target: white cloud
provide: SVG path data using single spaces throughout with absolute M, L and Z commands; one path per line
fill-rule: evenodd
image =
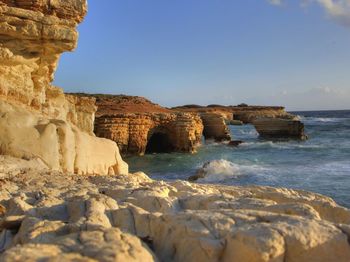
M 325 11 L 328 16 L 329 17 L 339 23 L 343 25 L 350 26 L 350 0 L 299 0 L 302 2 L 303 6 L 307 5 L 311 3 L 316 3 L 320 5 Z M 275 5 L 280 5 L 286 0 L 268 0 L 269 3 Z
M 317 0 L 317 1 L 326 11 L 329 16 L 342 24 L 349 26 L 350 26 L 350 0 Z
M 275 5 L 281 5 L 282 4 L 282 0 L 268 0 L 269 3 Z
M 273 96 L 271 99 L 279 104 L 284 105 L 291 110 L 313 110 L 322 109 L 326 110 L 337 109 L 349 109 L 350 107 L 349 100 L 350 102 L 350 90 L 344 90 L 336 89 L 328 87 L 319 87 L 306 90 L 307 91 L 291 92 L 283 91 Z

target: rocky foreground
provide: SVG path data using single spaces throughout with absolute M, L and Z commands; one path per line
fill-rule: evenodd
M 192 184 L 184 181 L 166 182 L 153 180 L 142 173 L 114 176 L 82 176 L 51 171 L 39 160 L 22 160 L 10 157 L 2 156 L 0 160 L 1 211 L 0 234 L 0 261 L 289 261 L 350 261 L 350 211 L 337 205 L 329 198 L 317 194 L 279 188 L 263 187 L 232 187 Z

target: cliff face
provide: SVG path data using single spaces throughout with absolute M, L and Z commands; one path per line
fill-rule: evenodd
M 123 154 L 140 155 L 147 153 L 182 152 L 195 152 L 196 148 L 201 142 L 203 127 L 201 119 L 197 115 L 182 113 L 123 113 L 96 117 L 95 128 L 96 136 L 108 138 L 116 142 Z
M 259 118 L 284 118 L 288 119 L 293 117 L 292 115 L 286 112 L 284 107 L 274 106 L 229 106 L 213 105 L 205 106 L 189 105 L 184 106 L 173 108 L 173 110 L 188 112 L 205 113 L 213 113 L 222 115 L 227 121 L 234 120 L 239 120 L 245 123 L 253 123 L 253 121 Z
M 295 119 L 291 119 L 269 118 L 262 118 L 254 121 L 253 123 L 257 131 L 261 137 L 266 138 L 291 138 L 303 140 L 307 139 L 304 128 L 304 124 L 300 121 Z
M 59 58 L 62 52 L 73 50 L 76 46 L 78 35 L 76 29 L 77 23 L 82 20 L 86 12 L 86 0 L 54 1 L 45 0 L 29 1 L 8 1 L 0 0 L 0 13 L 1 17 L 0 24 L 0 39 L 1 43 L 0 52 L 1 61 L 0 74 L 0 95 L 8 100 L 12 100 L 45 111 L 47 106 L 46 102 L 46 93 L 49 86 L 53 79 Z
M 65 96 L 62 90 L 51 85 L 60 55 L 66 51 L 71 51 L 76 47 L 78 35 L 76 28 L 86 13 L 87 5 L 85 0 L 46 0 L 20 1 L 0 0 L 0 108 L 1 112 L 0 123 L 0 153 L 13 155 L 19 157 L 40 157 L 50 168 L 83 174 L 88 173 L 127 173 L 127 166 L 121 159 L 116 144 L 111 141 L 100 139 L 93 136 L 94 115 L 96 110 L 94 98 L 78 98 L 70 96 Z
M 213 139 L 220 142 L 221 141 L 227 141 L 231 140 L 231 137 L 230 132 L 226 124 L 225 120 L 225 116 L 219 113 L 201 113 L 200 116 L 203 122 L 204 128 L 204 130 L 203 134 L 206 139 Z

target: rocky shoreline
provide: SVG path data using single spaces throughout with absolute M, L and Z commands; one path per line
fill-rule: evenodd
M 165 182 L 152 180 L 142 172 L 130 174 L 120 154 L 118 145 L 124 153 L 130 150 L 141 154 L 147 151 L 147 141 L 155 134 L 163 134 L 171 131 L 177 142 L 166 144 L 183 151 L 194 151 L 202 133 L 208 137 L 220 140 L 229 140 L 226 121 L 228 117 L 250 123 L 257 116 L 271 114 L 271 119 L 288 117 L 283 108 L 265 108 L 237 107 L 235 113 L 226 108 L 218 110 L 213 106 L 199 112 L 188 107 L 184 109 L 165 109 L 153 104 L 149 109 L 158 112 L 132 112 L 129 106 L 144 111 L 146 102 L 137 98 L 130 106 L 128 98 L 122 103 L 125 107 L 119 118 L 113 111 L 101 115 L 95 105 L 96 98 L 65 95 L 62 90 L 51 85 L 60 55 L 66 51 L 72 51 L 77 43 L 77 26 L 86 14 L 87 3 L 83 0 L 51 1 L 47 0 L 27 1 L 0 0 L 0 235 L 0 261 L 179 261 L 350 261 L 350 210 L 337 205 L 332 199 L 318 194 L 288 189 L 256 186 L 240 187 L 197 184 L 184 181 Z M 117 143 L 109 139 L 96 137 L 94 133 L 96 113 L 98 125 L 105 125 L 103 136 L 114 136 Z M 113 109 L 115 97 L 104 97 L 113 100 L 113 105 L 107 103 L 105 108 Z M 100 120 L 108 117 L 114 121 L 110 123 Z
M 337 205 L 330 198 L 308 192 L 278 188 L 253 186 L 249 187 L 235 187 L 193 184 L 184 181 L 166 182 L 152 180 L 142 173 L 114 176 L 83 176 L 51 171 L 39 160 L 26 161 L 7 157 L 1 157 L 1 202 L 4 208 L 0 226 L 0 250 L 5 251 L 0 257 L 0 261 L 45 261 L 55 257 L 56 261 L 315 261 L 350 261 L 350 211 Z

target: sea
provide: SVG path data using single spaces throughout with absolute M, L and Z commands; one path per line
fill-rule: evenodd
M 132 172 L 143 171 L 154 179 L 165 180 L 186 180 L 191 176 L 208 161 L 215 161 L 208 167 L 208 174 L 204 179 L 200 179 L 198 183 L 208 183 L 230 185 L 257 185 L 283 187 L 317 192 L 331 197 L 339 204 L 350 208 L 350 110 L 340 111 L 316 111 L 292 112 L 300 117 L 301 121 L 305 124 L 305 129 L 309 139 L 305 141 L 286 140 L 282 141 L 273 141 L 260 139 L 253 125 L 229 126 L 233 139 L 245 141 L 240 146 L 233 148 L 221 143 L 206 142 L 199 148 L 196 154 L 175 153 L 165 154 L 151 154 L 143 156 L 131 157 L 126 158 Z

